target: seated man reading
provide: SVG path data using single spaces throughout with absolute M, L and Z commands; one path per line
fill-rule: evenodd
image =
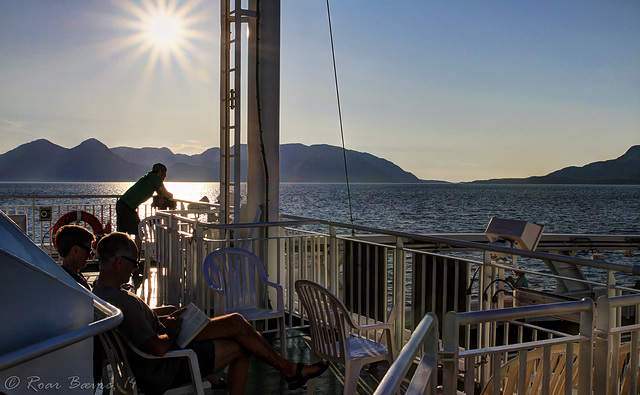
M 274 350 L 264 338 L 239 314 L 231 314 L 213 318 L 186 348 L 194 350 L 198 356 L 201 372 L 215 386 L 218 382 L 215 373 L 229 366 L 227 381 L 229 394 L 243 394 L 249 371 L 250 356 L 254 355 L 272 366 L 283 374 L 290 389 L 300 388 L 309 380 L 322 374 L 328 368 L 328 363 L 322 362 L 311 365 L 297 364 L 286 359 Z M 93 293 L 122 310 L 124 317 L 123 323 L 120 328 L 121 332 L 133 345 L 150 354 L 162 356 L 169 350 L 176 349 L 175 339 L 181 328 L 180 315 L 184 312 L 184 308 L 175 311 L 168 316 L 158 317 L 144 301 L 131 292 L 120 288 L 129 281 L 132 273 L 138 266 L 136 245 L 126 234 L 116 232 L 103 237 L 97 245 L 100 273 L 94 285 Z M 153 360 L 136 357 L 134 353 L 130 353 L 132 368 L 134 372 L 137 385 L 146 393 L 162 393 L 171 386 L 191 381 L 186 359 L 182 358 Z

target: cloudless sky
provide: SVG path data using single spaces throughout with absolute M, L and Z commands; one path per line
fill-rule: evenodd
M 334 0 L 330 1 L 346 147 L 384 157 L 421 178 L 453 181 L 542 175 L 564 167 L 615 158 L 640 141 L 640 0 L 522 0 L 444 1 Z M 39 0 L 0 0 L 0 154 L 42 137 L 68 149 L 93 136 L 110 147 L 168 147 L 175 153 L 195 154 L 219 145 L 219 1 Z M 325 0 L 282 0 L 281 95 L 281 143 L 341 145 Z M 161 51 L 158 42 L 144 33 L 155 12 L 167 8 L 183 25 L 174 49 Z

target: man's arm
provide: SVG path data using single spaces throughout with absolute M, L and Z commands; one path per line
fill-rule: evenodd
M 175 311 L 178 310 L 172 305 L 165 305 L 167 306 L 163 306 L 152 308 L 151 308 L 156 314 L 158 316 L 165 316 L 169 315 Z
M 158 190 L 158 194 L 162 195 L 163 196 L 168 199 L 169 199 L 173 198 L 173 194 L 168 191 L 164 185 L 163 183 Z
M 154 309 L 159 320 L 167 329 L 169 325 L 172 325 L 171 318 L 177 318 L 185 312 L 187 308 L 183 307 L 179 309 L 175 309 L 175 307 L 171 306 L 167 306 L 165 310 L 168 310 L 161 315 L 158 311 L 162 312 L 163 308 L 158 308 Z M 169 307 L 174 309 L 170 311 Z
M 166 328 L 166 334 L 157 335 L 146 341 L 143 345 L 143 349 L 152 355 L 163 356 L 169 351 L 174 343 L 175 339 L 179 333 L 181 328 L 181 320 L 177 317 L 171 316 L 163 317 L 163 324 Z
M 158 335 L 154 338 L 149 339 L 147 342 L 142 345 L 143 350 L 153 355 L 162 357 L 169 351 L 174 341 L 169 336 L 165 334 L 166 335 Z

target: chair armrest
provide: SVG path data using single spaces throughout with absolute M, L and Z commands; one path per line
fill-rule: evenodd
M 385 343 L 391 352 L 393 343 L 392 341 L 391 334 L 393 328 L 393 324 L 385 323 L 366 325 L 357 325 L 352 322 L 348 323 L 350 324 L 352 330 L 362 331 L 365 332 L 382 330 L 383 332 L 381 335 L 380 339 L 375 341 L 382 340 L 382 337 L 386 335 L 386 339 Z M 347 320 L 350 321 L 350 319 Z
M 354 325 L 354 328 L 365 331 L 376 330 L 392 330 L 392 325 L 388 323 L 379 323 L 381 324 L 361 325 Z
M 222 289 L 215 286 L 207 283 L 208 288 L 213 291 L 214 295 L 214 311 L 216 316 L 222 315 L 226 314 L 226 293 Z
M 122 337 L 131 350 L 132 350 L 138 355 L 148 359 L 155 359 L 172 358 L 181 357 L 196 358 L 197 362 L 197 357 L 194 351 L 189 349 L 173 350 L 169 351 L 163 356 L 157 356 L 146 352 L 141 350 L 133 345 L 128 339 Z
M 225 293 L 221 288 L 215 287 L 217 286 L 207 284 L 208 288 L 219 294 L 224 295 Z
M 284 311 L 284 297 L 283 290 L 282 286 L 276 283 L 274 283 L 270 281 L 265 281 L 265 285 L 275 288 L 277 297 L 277 310 L 280 311 Z
M 173 350 L 169 351 L 162 357 L 153 355 L 145 352 L 135 347 L 127 340 L 125 340 L 131 349 L 137 354 L 145 358 L 150 359 L 179 358 L 186 357 L 189 364 L 192 382 L 196 389 L 196 393 L 199 394 L 203 393 L 204 389 L 199 364 L 196 353 L 190 349 Z

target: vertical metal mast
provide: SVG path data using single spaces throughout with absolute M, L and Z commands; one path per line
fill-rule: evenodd
M 232 215 L 238 222 L 240 209 L 241 157 L 241 150 L 242 114 L 241 109 L 242 87 L 241 79 L 242 73 L 242 24 L 244 11 L 241 7 L 241 0 L 222 0 L 221 5 L 221 47 L 220 114 L 220 183 L 221 187 L 220 196 L 221 211 L 219 219 L 221 223 L 229 223 Z M 233 213 L 229 210 L 233 205 Z M 233 201 L 229 200 L 233 194 Z
M 279 88 L 280 60 L 280 0 L 244 0 L 247 9 L 242 8 L 243 0 L 221 0 L 221 62 L 220 99 L 221 105 L 220 118 L 221 122 L 220 135 L 221 222 L 253 222 L 258 216 L 262 222 L 277 221 L 279 214 L 279 120 L 280 92 Z M 247 174 L 247 206 L 240 213 L 241 196 L 240 191 L 241 175 Z M 243 130 L 246 130 L 247 156 L 247 169 L 241 170 L 242 159 L 240 149 Z M 243 39 L 243 25 L 250 28 Z M 267 234 L 254 235 L 260 239 Z M 243 58 L 247 64 L 243 67 Z

